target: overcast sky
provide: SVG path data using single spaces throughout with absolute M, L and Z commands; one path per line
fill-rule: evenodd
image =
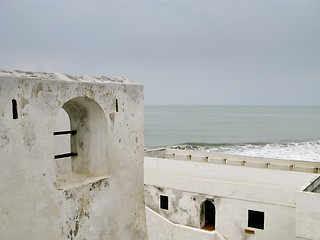
M 320 0 L 144 0 L 5 0 L 0 0 L 0 68 L 93 75 L 122 76 L 145 85 L 145 105 L 187 105 L 191 104 L 204 105 L 244 104 L 291 105 L 320 105 Z

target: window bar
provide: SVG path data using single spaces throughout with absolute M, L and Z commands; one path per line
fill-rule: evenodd
M 61 135 L 70 134 L 74 135 L 77 134 L 77 130 L 71 130 L 69 131 L 64 131 L 54 132 L 54 135 Z
M 75 153 L 71 152 L 72 153 L 67 153 L 63 154 L 55 155 L 55 159 L 65 158 L 68 157 L 76 156 L 79 154 Z

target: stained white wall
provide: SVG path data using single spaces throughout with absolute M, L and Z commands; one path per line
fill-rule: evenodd
M 297 192 L 302 186 L 315 180 L 319 174 L 283 171 L 267 169 L 258 169 L 235 166 L 215 165 L 217 164 L 190 161 L 145 157 L 145 187 L 146 205 L 164 217 L 176 223 L 194 226 L 199 219 L 199 212 L 201 201 L 208 197 L 214 199 L 214 203 L 216 210 L 216 231 L 220 233 L 227 239 L 297 239 L 296 234 L 296 196 Z M 248 227 L 248 210 L 252 210 L 264 212 L 265 219 L 264 230 L 251 228 Z M 159 207 L 159 194 L 168 195 L 170 201 L 169 210 L 161 210 Z M 245 233 L 245 229 L 254 230 L 254 234 Z M 196 201 L 191 201 L 192 197 L 195 197 Z
M 296 211 L 294 207 L 290 207 L 278 205 L 247 201 L 228 198 L 215 198 L 216 212 L 216 230 L 229 239 L 271 239 L 277 240 L 290 239 L 296 239 L 295 228 L 295 224 L 296 220 L 295 215 Z M 248 210 L 252 210 L 264 212 L 264 230 L 248 227 Z M 245 229 L 249 229 L 254 231 L 254 234 L 245 233 Z
M 143 185 L 143 150 L 144 146 L 143 123 L 143 87 L 137 84 L 133 84 L 125 79 L 81 76 L 46 73 L 39 73 L 15 71 L 0 71 L 0 193 L 0 239 L 88 239 L 92 240 L 109 239 L 146 239 L 145 215 Z M 108 132 L 103 144 L 108 153 L 99 159 L 107 164 L 108 172 L 83 174 L 72 171 L 69 175 L 57 170 L 57 163 L 53 156 L 56 154 L 54 134 L 58 113 L 66 102 L 77 97 L 83 97 L 96 102 L 101 108 L 105 117 L 107 128 L 101 130 Z M 13 119 L 12 112 L 12 99 L 16 99 L 18 103 L 18 119 Z M 116 112 L 116 99 L 118 99 L 118 112 Z
M 245 239 L 249 237 L 252 239 L 296 239 L 295 230 L 295 219 L 296 209 L 293 207 L 261 203 L 252 201 L 245 201 L 236 199 L 205 195 L 201 194 L 169 189 L 146 185 L 145 190 L 146 205 L 151 209 L 172 222 L 190 227 L 200 228 L 200 211 L 201 203 L 207 199 L 213 199 L 216 211 L 215 226 L 216 231 L 222 234 L 227 239 Z M 252 228 L 248 227 L 248 210 L 260 211 L 265 213 L 264 224 L 264 230 Z M 169 210 L 160 209 L 159 204 L 159 195 L 166 195 L 169 199 Z M 245 229 L 254 230 L 254 234 L 245 233 Z
M 177 240 L 181 239 L 186 240 L 199 240 L 197 239 L 206 240 L 225 240 L 218 232 L 214 231 L 211 232 L 209 231 L 184 226 L 179 224 L 175 224 L 169 221 L 149 208 L 147 206 L 146 210 L 147 222 L 147 227 L 149 240 Z
M 260 169 L 237 166 L 232 166 L 199 162 L 145 157 L 145 184 L 192 192 L 240 199 L 288 206 L 295 206 L 296 197 L 296 193 L 302 186 L 318 177 L 318 174 L 285 171 L 266 169 Z
M 201 203 L 208 199 L 214 200 L 213 196 L 203 194 L 195 193 L 188 192 L 165 188 L 149 185 L 145 185 L 145 201 L 147 206 L 151 209 L 172 222 L 177 223 L 182 225 L 196 228 L 200 228 L 200 223 Z M 162 209 L 160 207 L 160 195 L 168 196 L 168 210 Z
M 297 220 L 296 231 L 297 236 L 302 238 L 316 240 L 314 239 L 319 239 L 320 233 L 319 222 L 320 224 L 320 194 L 318 193 L 309 192 L 303 191 L 299 191 L 297 194 L 297 203 L 296 216 Z

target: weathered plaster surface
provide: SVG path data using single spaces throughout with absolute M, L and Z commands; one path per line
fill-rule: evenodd
M 237 166 L 220 165 L 202 162 L 145 157 L 145 189 L 146 205 L 154 211 L 172 222 L 188 226 L 199 227 L 200 221 L 200 211 L 201 202 L 208 198 L 213 200 L 216 212 L 215 221 L 215 230 L 223 235 L 224 239 L 275 239 L 279 240 L 286 239 L 317 239 L 319 235 L 317 224 L 319 220 L 319 207 L 315 207 L 319 201 L 318 197 L 319 193 L 305 192 L 297 193 L 301 186 L 312 183 L 320 175 L 310 173 L 281 171 L 277 170 L 249 168 Z M 248 228 L 248 210 L 264 212 L 264 229 Z M 160 209 L 159 195 L 166 195 L 169 199 L 169 210 Z M 253 230 L 254 234 L 245 233 L 245 229 Z
M 0 239 L 88 239 L 146 239 L 143 181 L 143 150 L 144 146 L 143 125 L 143 87 L 122 78 L 97 77 L 15 71 L 0 71 L 0 170 Z M 54 157 L 58 148 L 54 134 L 57 127 L 62 107 L 69 101 L 80 97 L 85 103 L 78 101 L 81 107 L 87 107 L 90 116 L 81 115 L 84 125 L 75 126 L 80 134 L 73 145 L 71 136 L 71 149 L 79 152 L 78 156 L 61 164 Z M 17 100 L 18 119 L 13 119 L 12 99 Z M 87 102 L 94 102 L 101 110 L 91 109 Z M 75 161 L 78 157 L 83 163 L 77 167 Z M 93 121 L 97 112 L 100 123 Z M 116 99 L 118 99 L 118 113 L 116 109 Z M 86 118 L 90 120 L 90 124 L 86 125 Z M 70 147 L 68 146 L 61 151 L 67 151 Z M 104 129 L 94 128 L 103 125 Z M 81 143 L 84 150 L 81 153 Z M 94 149 L 97 144 L 100 149 Z
M 297 236 L 301 237 L 301 239 L 313 239 L 311 240 L 319 239 L 320 233 L 319 225 L 320 219 L 320 195 L 319 191 L 320 177 L 319 177 L 305 188 L 302 188 L 297 194 L 296 215 L 297 223 L 296 228 L 296 232 Z
M 215 231 L 208 231 L 190 227 L 184 226 L 179 224 L 175 224 L 158 214 L 154 211 L 147 207 L 146 208 L 147 224 L 147 228 L 149 240 L 177 240 L 181 239 L 186 240 L 199 240 L 197 239 L 206 240 L 223 240 L 226 239 L 222 237 L 222 235 Z
M 295 206 L 296 194 L 300 187 L 319 176 L 318 174 L 314 174 L 298 172 L 281 171 L 277 170 L 248 168 L 239 166 L 218 165 L 209 163 L 155 158 L 145 157 L 145 184 L 181 190 L 189 192 L 195 192 L 217 196 L 221 196 L 251 201 L 288 206 Z
M 145 185 L 145 197 L 146 205 L 151 209 L 172 222 L 191 227 L 200 228 L 200 223 L 201 203 L 208 199 L 214 201 L 213 196 L 197 193 L 188 192 L 177 190 L 159 187 L 157 186 Z M 168 210 L 160 209 L 160 195 L 168 196 L 168 201 L 169 205 Z

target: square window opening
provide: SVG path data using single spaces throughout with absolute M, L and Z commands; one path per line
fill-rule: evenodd
M 168 196 L 160 195 L 160 208 L 166 210 L 168 210 Z
M 248 210 L 248 227 L 264 230 L 264 212 L 251 210 Z

